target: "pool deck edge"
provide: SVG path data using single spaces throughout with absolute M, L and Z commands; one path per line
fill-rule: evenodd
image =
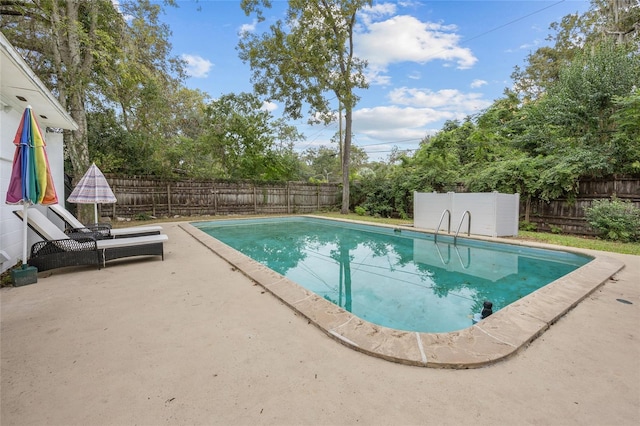
M 624 267 L 624 262 L 587 250 L 559 247 L 546 244 L 526 244 L 510 241 L 506 243 L 586 254 L 593 257 L 592 261 L 578 269 L 496 312 L 487 318 L 468 328 L 450 333 L 421 333 L 396 330 L 370 323 L 357 317 L 210 236 L 189 223 L 180 223 L 180 227 L 194 238 L 295 311 L 306 318 L 331 338 L 357 351 L 393 362 L 424 367 L 465 369 L 483 367 L 515 355 L 543 333 L 554 323 L 611 278 Z M 505 243 L 502 239 L 481 237 L 480 239 Z M 407 228 L 418 232 L 423 231 L 411 227 Z

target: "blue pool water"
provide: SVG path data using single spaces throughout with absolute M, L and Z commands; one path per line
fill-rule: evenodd
M 471 327 L 473 316 L 481 311 L 484 300 L 492 301 L 494 312 L 589 262 L 591 257 L 571 253 L 459 238 L 454 246 L 452 237 L 440 235 L 436 244 L 432 234 L 374 226 L 303 217 L 232 220 L 194 223 L 197 228 L 357 316 L 375 324 L 401 330 L 425 332 L 448 332 Z

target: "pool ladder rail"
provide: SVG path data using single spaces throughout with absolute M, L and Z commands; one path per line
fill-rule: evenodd
M 434 237 L 434 242 L 437 243 L 437 237 L 443 221 L 446 214 L 448 217 L 447 233 L 450 234 L 451 230 L 451 212 L 446 208 L 442 213 L 440 220 L 435 232 Z M 468 216 L 468 222 L 467 235 L 470 236 L 471 214 L 469 210 L 466 210 L 462 216 L 454 238 L 454 247 L 457 242 L 457 238 L 463 223 L 466 216 Z
M 445 216 L 445 214 L 448 214 L 448 224 L 447 231 L 448 235 L 450 233 L 451 225 L 451 212 L 447 209 L 445 209 L 442 213 L 440 220 L 435 232 L 434 238 L 434 242 L 438 243 L 437 242 L 438 233 Z
M 454 246 L 456 243 L 456 241 L 465 217 L 466 216 L 468 216 L 468 223 L 467 236 L 470 236 L 471 216 L 470 211 L 466 210 L 463 214 L 454 238 Z

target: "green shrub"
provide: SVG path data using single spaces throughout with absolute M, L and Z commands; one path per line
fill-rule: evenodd
M 18 261 L 14 266 L 8 269 L 1 274 L 0 275 L 0 287 L 5 287 L 12 286 L 14 285 L 12 276 L 11 275 L 11 271 L 15 269 L 18 269 L 22 267 L 22 261 Z
M 554 225 L 550 225 L 550 227 L 551 233 L 556 234 L 562 234 L 562 228 Z
M 529 231 L 533 232 L 537 231 L 537 224 L 532 222 L 526 221 L 521 221 L 519 224 L 519 229 L 523 231 Z
M 364 207 L 360 206 L 356 206 L 354 210 L 357 215 L 362 216 L 363 216 L 367 215 L 367 211 Z
M 612 200 L 603 199 L 594 201 L 591 207 L 585 209 L 585 214 L 587 222 L 599 233 L 599 236 L 605 239 L 624 242 L 632 242 L 640 240 L 640 210 L 629 201 L 623 201 L 613 197 Z
M 10 273 L 10 269 L 8 269 L 0 275 L 0 287 L 5 287 L 14 285 L 13 284 L 12 279 Z
M 134 216 L 134 220 L 140 221 L 144 221 L 153 219 L 154 217 L 150 214 L 146 212 L 142 212 L 144 213 L 139 213 Z

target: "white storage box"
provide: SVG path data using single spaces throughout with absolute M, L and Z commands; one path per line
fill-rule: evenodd
M 505 236 L 517 236 L 518 232 L 519 210 L 519 194 L 505 194 L 496 192 L 488 193 L 424 193 L 414 192 L 414 228 L 426 229 L 435 231 L 445 211 L 449 211 L 451 215 L 451 234 L 455 234 L 459 228 L 459 236 L 466 235 L 468 228 L 469 215 L 471 217 L 470 234 L 494 237 Z M 448 226 L 448 214 L 445 214 L 440 227 L 439 233 L 446 234 Z M 466 211 L 470 212 L 463 220 Z

